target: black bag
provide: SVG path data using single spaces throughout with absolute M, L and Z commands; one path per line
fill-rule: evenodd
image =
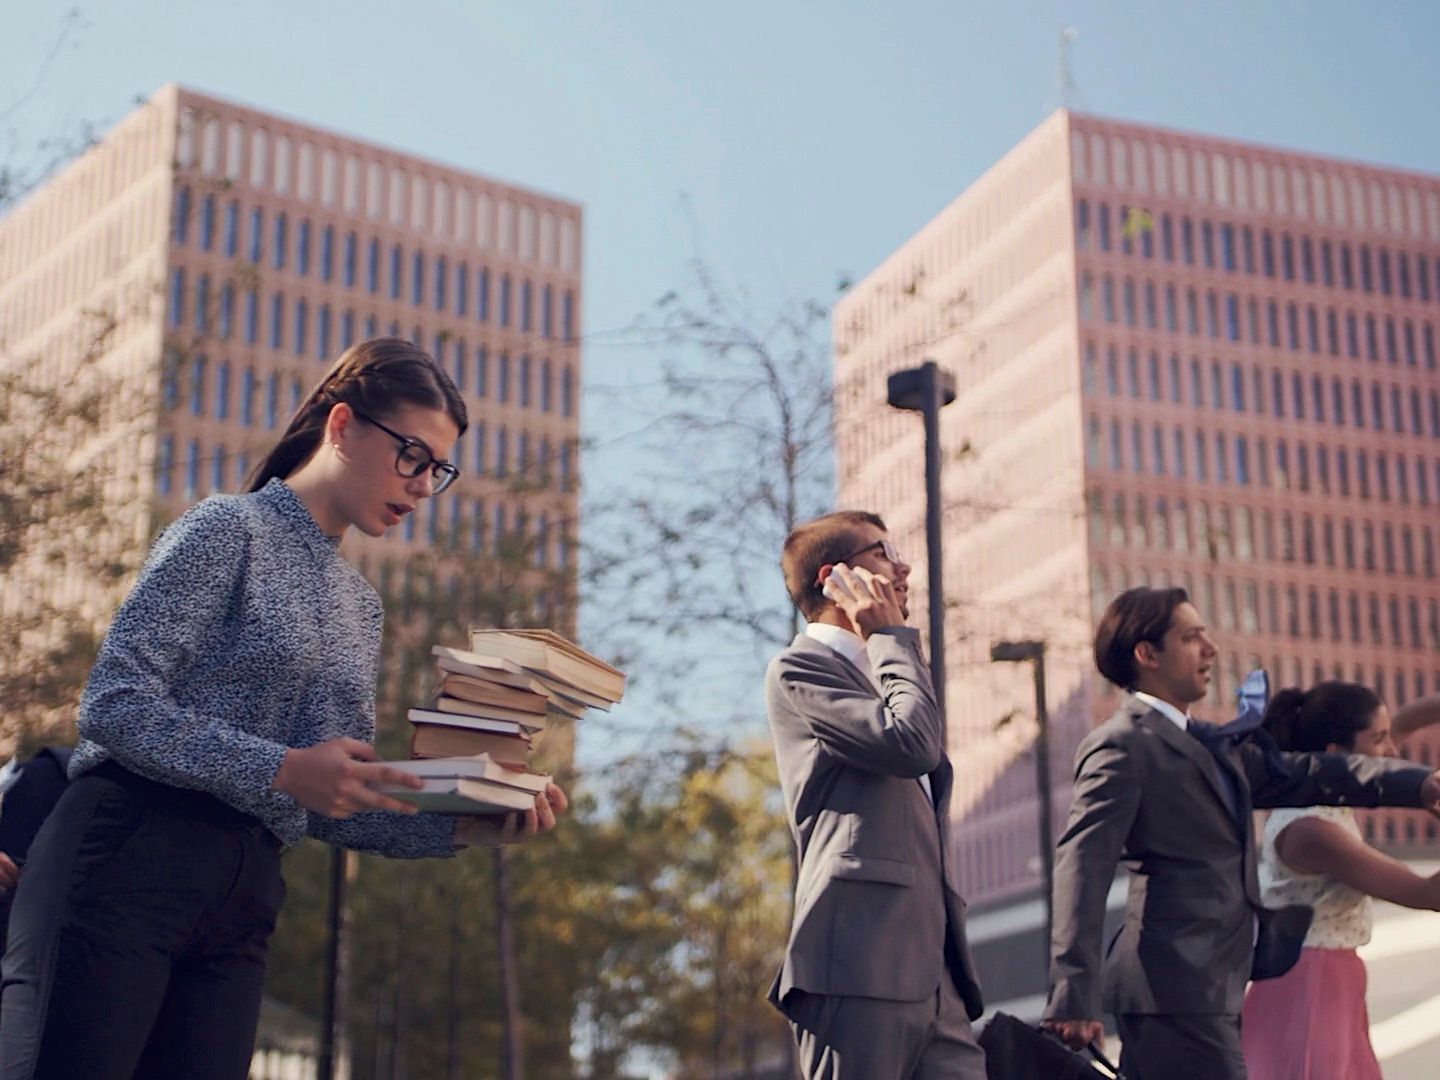
M 987 1022 L 978 1040 L 986 1055 L 988 1080 L 1125 1080 L 1099 1047 L 1092 1043 L 1087 1051 L 1073 1052 L 1056 1037 L 1009 1014 L 998 1012 Z

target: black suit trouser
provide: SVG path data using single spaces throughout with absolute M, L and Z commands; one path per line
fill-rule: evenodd
M 1116 1014 L 1117 1026 L 1122 1043 L 1122 1054 L 1119 1066 L 1127 1080 L 1246 1080 L 1247 1075 L 1240 1042 L 1240 1017 L 1232 1015 Z
M 108 762 L 71 783 L 35 840 L 15 897 L 8 947 L 0 971 L 0 1080 L 183 1080 L 242 1080 L 247 1075 L 258 1020 L 267 944 L 284 897 L 278 840 L 258 821 L 205 794 L 155 783 Z

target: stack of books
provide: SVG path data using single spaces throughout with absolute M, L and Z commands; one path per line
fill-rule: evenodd
M 387 793 L 431 812 L 489 814 L 529 809 L 551 778 L 529 770 L 527 764 L 536 740 L 551 722 L 574 720 L 590 707 L 607 710 L 622 699 L 625 675 L 549 629 L 472 630 L 469 650 L 434 645 L 438 679 L 436 690 L 428 706 L 409 709 L 408 718 L 412 725 L 411 761 L 391 763 L 423 779 L 424 789 L 390 788 Z

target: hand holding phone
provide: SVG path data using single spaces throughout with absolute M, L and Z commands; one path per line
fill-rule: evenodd
M 905 621 L 902 606 L 889 579 L 860 567 L 851 567 L 839 562 L 824 577 L 822 592 L 841 609 L 862 639 L 866 639 L 876 630 L 886 627 L 903 625 Z

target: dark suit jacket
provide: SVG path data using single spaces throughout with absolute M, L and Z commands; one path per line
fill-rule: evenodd
M 1216 758 L 1198 740 L 1134 696 L 1127 696 L 1118 713 L 1083 739 L 1077 752 L 1073 806 L 1056 854 L 1050 1002 L 1046 1017 L 1091 1020 L 1107 1013 L 1238 1015 L 1251 969 L 1256 919 L 1262 917 L 1251 808 L 1316 805 L 1416 806 L 1428 769 L 1399 760 L 1353 755 L 1284 753 L 1290 777 L 1271 776 L 1260 748 L 1247 742 L 1226 752 L 1223 762 L 1240 800 L 1243 828 L 1227 804 Z M 1118 860 L 1130 871 L 1125 919 L 1102 964 L 1100 945 L 1105 902 Z
M 19 767 L 19 774 L 0 800 L 0 849 L 18 865 L 23 864 L 35 836 L 68 784 L 66 772 L 71 751 L 64 747 L 46 747 Z M 8 918 L 15 891 L 13 887 L 0 897 L 0 953 L 7 939 Z
M 866 642 L 872 670 L 884 693 L 883 700 L 863 673 L 824 644 L 802 634 L 769 665 L 766 678 L 767 707 L 785 801 L 799 860 L 794 919 L 783 965 L 769 997 L 783 1011 L 791 990 L 914 1002 L 935 994 L 947 966 L 972 1020 L 984 1009 L 964 932 L 964 904 L 955 881 L 949 846 L 948 814 L 953 770 L 944 755 L 940 718 L 914 629 L 892 628 L 875 633 Z M 918 780 L 928 774 L 934 795 L 933 805 Z

